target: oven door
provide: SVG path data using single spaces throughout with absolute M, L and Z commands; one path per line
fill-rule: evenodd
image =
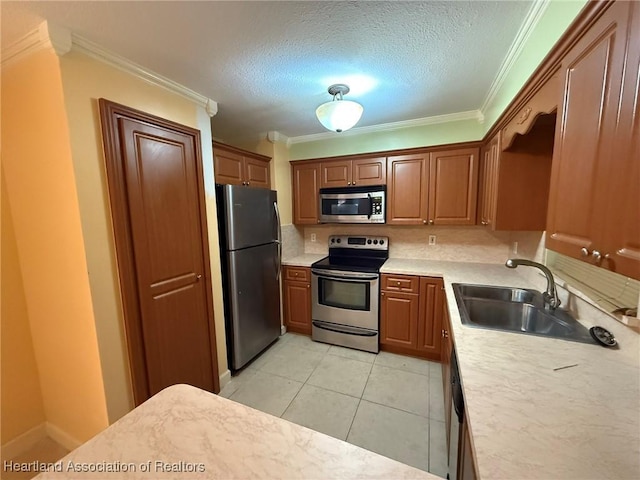
M 326 223 L 384 223 L 384 211 L 382 207 L 383 201 L 382 196 L 379 192 L 375 198 L 371 193 L 320 193 L 320 221 Z
M 317 269 L 312 269 L 312 319 L 324 322 L 378 331 L 379 293 L 379 275 L 375 273 L 362 273 Z

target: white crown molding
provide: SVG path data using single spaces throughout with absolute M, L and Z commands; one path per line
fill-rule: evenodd
M 72 34 L 73 45 L 74 49 L 89 56 L 135 76 L 143 80 L 166 89 L 192 101 L 205 109 L 205 110 L 211 118 L 218 112 L 218 106 L 216 102 L 170 79 L 152 71 L 144 67 L 102 47 L 76 34 Z
M 35 29 L 31 31 L 12 44 L 2 49 L 1 59 L 2 67 L 6 67 L 39 50 L 50 48 L 59 56 L 63 56 L 71 50 L 72 46 L 72 39 L 71 32 L 67 29 L 55 25 L 49 22 L 44 21 Z
M 283 143 L 289 146 L 291 142 L 289 137 L 277 131 L 271 131 L 267 132 L 266 137 L 268 141 L 274 144 L 280 142 L 278 143 Z
M 494 100 L 498 92 L 523 49 L 531 34 L 549 5 L 550 0 L 534 0 L 532 5 L 518 31 L 516 36 L 509 49 L 501 65 L 499 70 L 490 87 L 486 97 L 480 109 L 483 115 Z
M 342 133 L 328 132 L 292 137 L 288 138 L 290 144 L 304 143 L 316 141 L 361 135 L 368 133 L 386 132 L 400 129 L 452 122 L 466 120 L 475 120 L 480 123 L 484 122 L 484 115 L 478 110 L 467 111 L 428 117 L 403 121 L 354 128 Z
M 63 28 L 46 21 L 44 21 L 35 29 L 13 44 L 2 49 L 2 66 L 4 67 L 36 51 L 47 48 L 52 48 L 58 56 L 63 56 L 72 49 L 80 52 L 150 83 L 159 86 L 179 95 L 195 103 L 204 109 L 211 118 L 218 113 L 218 104 L 213 100 L 123 57 Z

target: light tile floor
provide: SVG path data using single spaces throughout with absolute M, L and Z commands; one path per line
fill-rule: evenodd
M 220 395 L 260 410 L 343 440 L 440 476 L 446 477 L 447 464 L 441 365 L 434 362 L 382 352 L 375 354 L 314 342 L 309 337 L 287 333 L 237 375 L 225 386 Z

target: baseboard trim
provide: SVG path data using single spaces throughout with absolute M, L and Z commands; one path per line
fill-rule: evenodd
M 227 383 L 231 380 L 231 374 L 230 370 L 227 369 L 224 373 L 221 374 L 219 378 L 220 387 L 221 391 Z
M 19 455 L 33 447 L 38 442 L 47 436 L 46 422 L 42 423 L 2 445 L 1 449 L 2 451 L 1 458 L 2 462 L 9 460 Z
M 46 422 L 46 434 L 51 438 L 64 447 L 70 451 L 75 449 L 80 446 L 83 442 L 79 441 L 63 430 L 50 422 Z

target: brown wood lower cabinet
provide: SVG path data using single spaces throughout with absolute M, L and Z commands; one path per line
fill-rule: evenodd
M 439 361 L 441 357 L 441 334 L 443 286 L 442 279 L 437 278 L 383 274 L 381 278 L 382 288 L 380 298 L 380 349 L 398 353 L 427 358 Z
M 288 331 L 309 335 L 311 334 L 311 309 L 310 268 L 304 267 L 283 267 L 283 277 L 284 281 L 283 288 L 284 323 Z

